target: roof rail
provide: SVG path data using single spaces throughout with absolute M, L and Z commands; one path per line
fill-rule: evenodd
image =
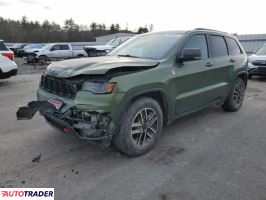
M 211 31 L 215 31 L 223 33 L 228 33 L 226 32 L 217 30 L 204 28 L 196 28 L 193 30 L 202 30 Z

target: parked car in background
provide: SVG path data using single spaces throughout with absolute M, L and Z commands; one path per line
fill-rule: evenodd
M 248 75 L 249 79 L 251 79 L 253 75 L 260 76 L 266 76 L 266 44 L 260 48 L 253 54 L 248 58 Z
M 38 109 L 48 123 L 68 134 L 72 134 L 83 140 L 108 145 L 112 142 L 121 151 L 131 156 L 137 156 L 147 153 L 158 141 L 162 131 L 163 124 L 167 125 L 176 119 L 200 110 L 210 105 L 220 105 L 226 111 L 234 112 L 240 109 L 243 102 L 247 83 L 247 56 L 237 39 L 233 36 L 223 32 L 204 29 L 197 29 L 189 31 L 175 31 L 155 32 L 138 35 L 110 52 L 107 56 L 62 61 L 53 63 L 48 66 L 47 70 L 42 76 L 37 94 L 38 101 L 30 102 L 27 107 L 22 107 L 17 113 L 18 119 L 31 119 Z
M 87 53 L 82 49 L 75 49 L 71 44 L 65 43 L 51 43 L 53 44 L 48 44 L 46 45 L 42 48 L 37 51 L 35 51 L 35 55 L 37 59 L 56 59 L 71 58 L 82 57 L 86 57 L 87 55 Z
M 14 44 L 14 45 L 9 48 L 9 49 L 13 51 L 15 56 L 17 56 L 17 52 L 19 49 L 23 49 L 27 44 Z
M 38 52 L 43 46 L 46 46 L 42 44 L 31 44 L 33 45 L 29 45 L 31 46 L 25 49 L 24 57 L 25 56 L 27 56 L 29 54 Z
M 12 51 L 5 46 L 2 40 L 0 40 L 0 79 L 3 79 L 8 78 L 17 74 L 17 66 L 15 62 L 14 61 L 14 55 L 13 51 Z
M 45 45 L 42 44 L 29 44 L 24 47 L 25 48 L 19 49 L 17 51 L 17 55 L 18 57 L 22 57 L 26 56 L 30 53 L 32 53 L 40 49 Z
M 105 55 L 112 50 L 126 41 L 132 37 L 116 37 L 111 40 L 104 45 L 103 45 L 85 46 L 84 49 L 87 53 L 89 57 L 99 56 L 103 56 Z

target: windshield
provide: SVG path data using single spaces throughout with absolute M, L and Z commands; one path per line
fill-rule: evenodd
M 17 44 L 13 45 L 13 48 L 19 48 L 23 46 L 23 44 Z
M 45 50 L 50 50 L 50 49 L 53 44 L 48 44 L 44 46 L 40 49 Z
M 33 48 L 37 48 L 37 49 L 42 47 L 44 45 L 40 44 L 32 44 L 28 45 L 23 48 L 24 50 Z
M 26 45 L 23 49 L 25 50 L 31 48 L 31 43 L 30 45 Z
M 120 39 L 119 38 L 115 38 L 106 43 L 106 45 L 114 46 L 118 46 Z
M 113 56 L 121 56 L 136 57 L 152 59 L 161 59 L 165 57 L 172 49 L 177 43 L 184 34 L 178 33 L 158 33 L 156 34 L 148 34 L 137 36 L 129 40 L 120 46 L 109 53 L 108 55 Z
M 263 45 L 260 49 L 259 47 L 258 51 L 254 54 L 259 55 L 266 55 L 266 45 L 264 47 Z

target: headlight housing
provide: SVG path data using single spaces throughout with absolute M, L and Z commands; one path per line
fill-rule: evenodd
M 85 91 L 89 91 L 96 94 L 110 94 L 114 91 L 116 84 L 116 83 L 103 82 L 99 82 L 85 81 L 82 86 L 82 89 L 81 90 Z

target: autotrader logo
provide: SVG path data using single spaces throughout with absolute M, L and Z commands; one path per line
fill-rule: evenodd
M 0 188 L 0 198 L 1 196 L 0 200 L 33 200 L 37 199 L 42 200 L 54 200 L 54 188 Z

